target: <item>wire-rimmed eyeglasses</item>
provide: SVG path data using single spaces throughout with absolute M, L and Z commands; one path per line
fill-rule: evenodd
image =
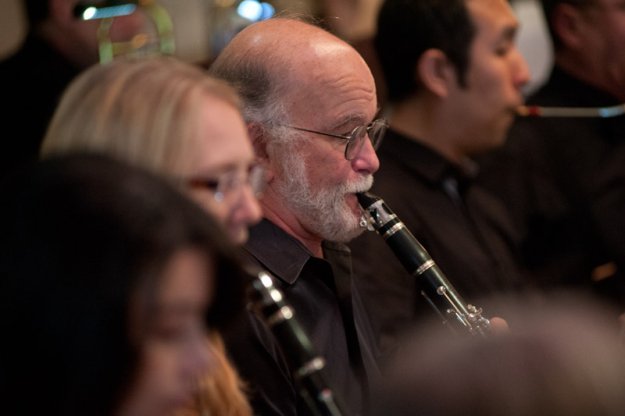
M 367 125 L 357 126 L 350 132 L 343 135 L 324 132 L 288 125 L 283 126 L 285 127 L 301 131 L 322 135 L 339 139 L 346 141 L 345 153 L 345 158 L 350 161 L 356 157 L 362 148 L 365 142 L 365 138 L 368 136 L 374 149 L 378 148 L 388 127 L 388 123 L 383 119 L 376 119 Z
M 261 196 L 265 186 L 265 171 L 262 165 L 256 164 L 252 164 L 248 170 L 235 169 L 222 173 L 216 178 L 210 178 L 192 177 L 186 181 L 192 187 L 197 187 L 207 189 L 213 193 L 216 201 L 221 203 L 225 201 L 232 200 L 236 195 L 240 195 L 244 185 L 249 185 L 254 195 L 258 198 Z

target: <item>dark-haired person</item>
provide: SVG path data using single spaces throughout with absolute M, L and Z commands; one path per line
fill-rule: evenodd
M 76 18 L 72 12 L 79 0 L 21 0 L 27 26 L 26 36 L 19 48 L 11 55 L 0 61 L 0 122 L 7 131 L 20 131 L 19 136 L 4 137 L 2 144 L 4 150 L 0 156 L 0 178 L 26 162 L 37 159 L 39 147 L 46 128 L 63 90 L 80 71 L 98 62 L 98 42 L 97 31 L 100 20 L 83 21 Z M 128 40 L 142 29 L 146 19 L 141 13 L 134 13 L 130 15 L 115 18 L 110 31 L 111 40 Z
M 0 388 L 3 393 L 3 412 L 15 414 L 164 416 L 189 403 L 196 391 L 198 378 L 214 367 L 214 358 L 206 346 L 207 328 L 219 329 L 242 309 L 244 276 L 220 226 L 212 221 L 200 208 L 155 175 L 103 156 L 76 155 L 48 159 L 20 172 L 4 183 L 0 195 L 1 244 L 4 248 L 0 254 L 0 329 L 4 336 L 0 348 Z
M 554 65 L 548 81 L 528 99 L 528 104 L 550 107 L 599 107 L 621 106 L 621 114 L 603 119 L 597 111 L 596 117 L 532 118 L 519 119 L 512 127 L 507 145 L 485 158 L 480 181 L 503 199 L 523 233 L 523 247 L 524 263 L 547 289 L 574 288 L 594 295 L 607 302 L 618 304 L 625 310 L 625 219 L 622 214 L 625 210 L 625 117 L 622 106 L 625 99 L 625 4 L 618 0 L 544 0 L 542 4 L 554 48 Z
M 476 166 L 472 158 L 502 144 L 517 108 L 522 103 L 521 88 L 529 79 L 528 66 L 514 43 L 518 24 L 508 3 L 503 0 L 386 0 L 379 13 L 375 45 L 388 93 L 388 116 L 390 127 L 379 150 L 380 166 L 372 191 L 383 198 L 424 246 L 462 296 L 471 303 L 488 294 L 515 290 L 524 284 L 515 257 L 514 232 L 503 208 L 495 199 L 474 184 Z M 356 282 L 363 290 L 365 301 L 384 351 L 394 348 L 396 337 L 402 328 L 429 311 L 418 289 L 417 279 L 407 273 L 379 236 L 369 232 L 351 243 Z

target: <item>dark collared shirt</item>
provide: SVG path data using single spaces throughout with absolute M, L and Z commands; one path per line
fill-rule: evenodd
M 314 257 L 301 243 L 267 220 L 263 221 L 252 229 L 246 249 L 262 267 L 276 277 L 276 286 L 282 290 L 288 303 L 294 308 L 296 318 L 308 335 L 316 352 L 325 358 L 327 380 L 341 403 L 349 410 L 347 414 L 360 414 L 368 376 L 375 377 L 377 369 L 375 362 L 374 339 L 359 297 L 351 291 L 351 261 L 349 249 L 345 245 L 327 242 L 323 244 L 324 259 Z M 309 415 L 304 402 L 297 395 L 296 389 L 287 360 L 280 351 L 279 343 L 265 326 L 251 315 L 251 324 L 239 329 L 237 334 L 227 337 L 228 348 L 244 379 L 250 384 L 252 392 L 252 404 L 256 413 L 264 415 Z
M 578 288 L 591 293 L 597 291 L 605 298 L 622 302 L 625 260 L 625 116 L 610 118 L 521 118 L 513 125 L 507 145 L 484 160 L 480 181 L 500 197 L 510 210 L 523 233 L 523 259 L 542 286 L 549 288 Z M 556 67 L 547 84 L 527 101 L 531 104 L 580 107 L 607 106 L 619 104 L 616 98 L 574 78 Z M 593 281 L 600 277 L 605 278 L 598 283 Z
M 383 198 L 387 204 L 398 216 L 421 243 L 449 280 L 467 302 L 475 304 L 478 298 L 488 295 L 516 290 L 524 284 L 515 259 L 515 232 L 500 203 L 473 183 L 476 167 L 469 162 L 464 166 L 456 166 L 429 148 L 390 129 L 378 153 L 381 168 L 376 174 L 372 192 Z M 410 324 L 430 313 L 419 293 L 416 280 L 407 273 L 379 235 L 368 233 L 351 242 L 355 283 L 361 288 L 375 328 L 381 336 L 382 350 L 387 352 L 395 347 L 397 336 Z M 496 312 L 488 310 L 488 317 Z

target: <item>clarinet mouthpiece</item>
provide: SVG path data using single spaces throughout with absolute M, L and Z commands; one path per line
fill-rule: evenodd
M 379 200 L 380 198 L 376 196 L 369 192 L 363 192 L 361 193 L 357 193 L 356 195 L 360 205 L 365 209 L 367 209 L 373 204 Z

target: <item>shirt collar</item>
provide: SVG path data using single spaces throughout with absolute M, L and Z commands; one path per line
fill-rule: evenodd
M 267 219 L 263 219 L 260 223 L 250 228 L 250 237 L 244 248 L 254 257 L 270 272 L 288 284 L 294 284 L 307 263 L 313 256 L 307 248 L 298 240 Z M 351 250 L 344 244 L 327 241 L 323 241 L 322 246 L 325 258 L 349 257 Z M 314 259 L 320 261 L 326 261 L 322 259 Z
M 416 140 L 411 139 L 390 128 L 387 132 L 384 140 L 381 145 L 379 152 L 382 160 L 385 156 L 390 156 L 397 162 L 432 184 L 437 185 L 451 178 L 455 180 L 463 189 L 472 183 L 478 172 L 478 167 L 476 163 L 468 158 L 460 165 L 451 162 L 435 151 Z M 383 161 L 380 165 L 384 168 Z
M 302 243 L 268 220 L 264 219 L 261 222 L 250 228 L 250 232 L 249 239 L 244 248 L 253 256 L 270 272 L 284 281 L 290 284 L 294 283 L 308 260 L 312 255 Z

